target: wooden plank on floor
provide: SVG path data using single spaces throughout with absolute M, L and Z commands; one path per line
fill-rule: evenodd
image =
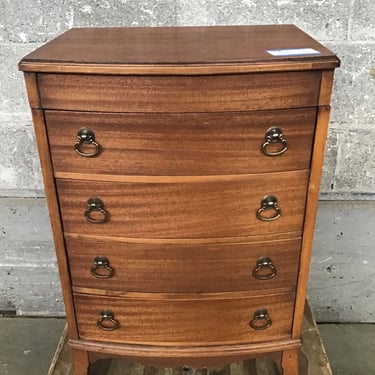
M 302 335 L 303 343 L 300 356 L 300 373 L 310 375 L 333 375 L 331 367 L 316 323 L 310 306 L 306 300 L 305 306 L 303 327 L 303 331 Z
M 127 360 L 112 359 L 110 363 L 106 362 L 105 367 L 109 365 L 109 369 L 105 375 L 280 375 L 278 367 L 273 361 L 266 359 L 249 360 L 231 364 L 222 368 L 212 369 L 198 369 L 184 368 L 168 369 L 152 367 L 147 367 Z M 306 302 L 302 336 L 303 343 L 300 356 L 300 364 L 299 375 L 332 375 L 332 371 L 315 321 L 310 306 Z M 71 357 L 67 343 L 67 330 L 65 329 L 63 333 L 50 368 L 48 375 L 72 375 Z M 103 370 L 103 363 L 98 363 L 109 360 L 101 360 L 91 366 L 89 375 L 104 375 Z
M 67 325 L 65 325 L 62 335 L 57 346 L 57 348 L 53 358 L 47 375 L 72 375 L 72 369 L 71 356 L 69 348 L 67 342 L 67 338 L 68 332 Z

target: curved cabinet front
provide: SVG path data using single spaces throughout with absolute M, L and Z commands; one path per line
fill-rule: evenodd
M 307 190 L 308 171 L 251 175 L 238 179 L 230 177 L 225 180 L 160 183 L 110 182 L 79 180 L 57 180 L 57 184 L 64 231 L 78 234 L 136 238 L 210 238 L 264 235 L 276 233 L 297 232 L 301 233 L 303 223 Z M 257 214 L 262 207 L 262 201 L 265 196 L 276 196 L 281 215 L 279 219 L 271 221 L 260 220 Z M 89 199 L 97 196 L 103 203 L 103 208 L 108 215 L 94 209 L 88 215 L 99 223 L 92 223 L 86 219 Z M 278 212 L 272 208 L 262 213 L 263 218 L 274 218 Z
M 79 333 L 81 339 L 106 342 L 166 346 L 191 346 L 236 344 L 287 339 L 291 337 L 291 327 L 293 315 L 294 293 L 278 294 L 249 298 L 226 293 L 208 298 L 185 295 L 178 297 L 171 297 L 171 295 L 143 295 L 143 298 L 123 298 L 78 294 L 74 295 Z M 267 317 L 259 317 L 259 312 L 267 309 Z M 258 328 L 265 329 L 255 329 L 251 327 L 251 322 Z
M 67 238 L 66 243 L 70 261 L 70 269 L 73 287 L 100 289 L 110 291 L 118 291 L 155 293 L 170 292 L 199 293 L 237 291 L 252 291 L 260 293 L 266 290 L 272 290 L 275 294 L 278 290 L 293 291 L 296 286 L 301 239 L 297 239 L 249 243 L 203 244 L 190 245 L 164 244 L 140 244 L 83 239 L 75 239 Z M 265 257 L 271 261 L 265 262 Z

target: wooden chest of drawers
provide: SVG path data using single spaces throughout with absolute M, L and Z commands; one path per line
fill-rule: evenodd
M 89 362 L 100 355 L 111 356 L 118 355 L 156 365 L 203 367 L 263 355 L 280 354 L 284 375 L 297 375 L 298 352 L 322 162 L 328 121 L 333 72 L 340 62 L 331 52 L 292 25 L 268 26 L 93 29 L 73 29 L 27 56 L 20 63 L 20 69 L 24 71 L 40 155 L 67 313 L 75 374 L 86 375 Z

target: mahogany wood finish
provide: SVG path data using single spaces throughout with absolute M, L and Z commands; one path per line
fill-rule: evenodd
M 72 348 L 71 351 L 73 368 L 74 374 L 85 375 L 87 374 L 89 366 L 89 361 L 88 352 L 85 350 L 74 348 Z
M 234 291 L 253 291 L 258 294 L 268 288 L 274 291 L 294 291 L 296 286 L 299 253 L 301 243 L 300 239 L 253 243 L 238 243 L 202 245 L 167 245 L 118 243 L 93 240 L 74 240 L 66 238 L 66 246 L 70 261 L 70 267 L 73 287 L 82 287 L 121 291 L 148 292 L 148 293 L 169 292 L 200 293 Z M 265 256 L 270 257 L 273 265 L 276 269 L 276 277 L 264 280 L 258 279 L 252 274 L 257 266 L 258 259 Z M 108 257 L 109 264 L 113 269 L 113 276 L 107 279 L 96 278 L 91 272 L 96 256 Z M 272 275 L 272 270 L 265 266 L 260 275 Z M 110 275 L 103 267 L 96 271 L 101 275 Z
M 334 71 L 332 70 L 323 70 L 322 73 L 321 83 L 320 87 L 319 102 L 318 104 L 320 107 L 329 106 L 332 92 L 332 84 L 334 76 Z
M 285 375 L 297 375 L 302 321 L 329 110 L 334 68 L 339 65 L 338 57 L 292 25 L 264 26 L 73 29 L 25 57 L 18 66 L 23 70 L 35 127 L 65 301 L 75 375 L 86 375 L 90 360 L 96 356 L 121 356 L 149 364 L 167 366 L 212 366 L 264 355 L 279 357 Z M 80 127 L 94 131 L 99 153 L 93 157 L 80 156 L 74 149 Z M 274 221 L 261 221 L 257 212 L 264 196 L 275 195 L 282 216 Z M 262 151 L 266 133 L 270 127 L 280 128 L 283 134 L 269 138 L 269 151 L 277 151 L 286 144 L 289 148 L 282 155 L 266 156 Z M 315 49 L 313 54 L 274 56 L 269 50 Z M 262 216 L 268 220 L 280 212 L 272 199 L 264 202 Z M 272 274 L 269 261 L 278 270 L 272 279 L 260 280 L 253 275 L 254 267 L 264 264 L 260 274 Z M 101 198 L 105 210 L 86 212 L 88 198 Z M 249 324 L 255 313 L 265 329 L 255 330 Z M 84 152 L 92 152 L 94 146 L 83 143 L 78 148 Z M 110 332 L 100 329 L 101 323 L 114 327 Z M 105 223 L 92 223 L 86 219 L 101 220 L 106 216 Z M 102 312 L 104 322 L 97 323 Z
M 281 364 L 282 364 L 283 371 L 283 375 L 296 375 L 296 369 L 298 369 L 298 360 L 299 352 L 297 348 L 293 348 L 293 349 L 284 350 L 282 356 Z
M 48 134 L 55 172 L 81 173 L 87 171 L 91 173 L 107 175 L 207 175 L 259 173 L 306 169 L 310 168 L 311 147 L 315 128 L 316 108 L 303 108 L 301 109 L 233 113 L 177 114 L 126 114 L 59 111 L 45 111 Z M 72 145 L 76 142 L 77 132 L 80 128 L 87 128 L 94 131 L 96 141 L 102 147 L 98 157 L 83 157 L 74 152 Z M 288 150 L 278 157 L 269 157 L 263 153 L 261 147 L 265 140 L 265 134 L 270 127 L 280 127 L 288 144 Z M 284 148 L 280 141 L 273 145 L 273 150 L 277 151 Z M 92 152 L 93 146 L 87 145 L 85 152 Z
M 160 27 L 152 29 L 143 27 L 131 28 L 103 28 L 99 30 L 89 28 L 73 29 L 57 38 L 54 41 L 31 53 L 22 60 L 20 64 L 21 69 L 30 70 L 40 62 L 46 66 L 54 64 L 57 72 L 65 65 L 77 65 L 70 67 L 76 72 L 85 73 L 84 68 L 93 64 L 102 65 L 103 69 L 109 66 L 108 73 L 114 64 L 125 66 L 152 65 L 165 65 L 170 69 L 175 65 L 179 66 L 183 64 L 193 66 L 206 64 L 213 71 L 216 64 L 231 64 L 238 70 L 238 64 L 247 63 L 254 65 L 260 63 L 265 70 L 268 64 L 273 63 L 281 64 L 294 59 L 299 63 L 306 59 L 310 64 L 324 62 L 330 67 L 337 66 L 337 58 L 326 48 L 293 25 L 260 26 L 194 27 Z M 303 60 L 303 56 L 284 58 L 276 57 L 267 53 L 267 49 L 300 48 L 302 45 L 320 51 L 319 56 L 309 55 Z
M 37 75 L 34 73 L 29 73 L 25 72 L 24 75 L 25 82 L 29 103 L 31 108 L 39 108 L 41 107 L 39 91 L 37 84 Z
M 241 181 L 178 183 L 128 183 L 96 182 L 60 179 L 56 181 L 59 195 L 61 212 L 64 231 L 86 234 L 92 233 L 107 236 L 120 236 L 144 238 L 165 238 L 234 237 L 242 235 L 280 233 L 302 230 L 308 175 L 307 171 L 277 173 L 253 175 Z M 282 213 L 279 219 L 268 222 L 259 220 L 256 215 L 257 211 L 261 206 L 261 200 L 266 195 L 276 195 Z M 103 201 L 104 207 L 108 212 L 108 219 L 105 223 L 96 224 L 86 221 L 84 214 L 90 197 L 98 197 Z M 103 214 L 93 212 L 92 216 L 102 219 Z M 275 216 L 275 210 L 269 210 L 268 216 Z
M 65 232 L 65 237 L 69 239 L 89 240 L 104 241 L 109 241 L 115 243 L 145 244 L 168 244 L 189 245 L 193 244 L 197 245 L 210 244 L 226 244 L 235 242 L 237 243 L 248 242 L 255 242 L 274 241 L 299 238 L 302 233 L 293 231 L 295 232 L 267 234 L 257 235 L 259 234 L 252 234 L 251 236 L 227 237 L 218 237 L 214 238 L 210 237 L 190 238 L 138 238 L 122 236 L 120 237 L 98 235 L 96 234 L 85 234 Z
M 28 71 L 66 73 L 149 74 L 184 75 L 255 72 L 260 71 L 287 71 L 319 69 L 334 69 L 338 64 L 338 59 L 326 48 L 293 25 L 260 26 L 194 27 L 182 27 L 152 28 L 137 27 L 127 28 L 101 28 L 100 30 L 84 28 L 70 30 L 50 43 L 26 56 L 20 63 L 21 70 Z M 314 49 L 321 52 L 317 55 L 275 56 L 266 52 L 270 49 L 301 48 L 301 46 Z
M 190 299 L 157 298 L 152 296 L 144 299 L 131 298 L 127 299 L 111 297 L 100 297 L 78 294 L 74 295 L 80 338 L 88 340 L 134 344 L 169 346 L 196 346 L 250 343 L 285 339 L 290 338 L 291 322 L 290 317 L 293 313 L 294 293 L 247 298 L 241 297 L 237 299 L 234 293 L 222 298 L 196 298 L 193 294 Z M 104 331 L 97 328 L 97 321 L 102 310 L 110 310 L 114 312 L 114 318 L 119 321 L 120 327 L 112 331 Z M 266 307 L 273 324 L 268 328 L 263 330 L 255 330 L 248 325 L 253 318 L 254 312 Z
M 276 340 L 268 342 L 252 343 L 236 345 L 233 351 L 233 345 L 215 345 L 192 347 L 194 346 L 180 346 L 172 347 L 149 345 L 121 344 L 106 342 L 104 346 L 102 342 L 89 341 L 80 339 L 82 340 L 69 340 L 70 347 L 82 350 L 88 350 L 94 354 L 93 359 L 111 356 L 119 356 L 131 359 L 148 365 L 162 367 L 182 367 L 181 363 L 189 363 L 190 367 L 200 368 L 221 366 L 226 364 L 251 358 L 266 357 L 280 362 L 280 357 L 279 352 L 284 350 L 293 349 L 299 349 L 301 346 L 301 341 L 296 339 Z
M 304 232 L 300 262 L 300 273 L 298 281 L 297 293 L 295 311 L 295 317 L 292 333 L 293 337 L 300 337 L 302 326 L 296 323 L 303 319 L 304 305 L 302 301 L 306 299 L 306 294 L 311 256 L 311 252 L 318 201 L 320 182 L 323 164 L 325 141 L 327 134 L 327 125 L 329 121 L 330 107 L 320 107 L 317 120 L 316 129 L 316 134 L 313 151 L 313 159 L 311 168 L 306 211 L 304 226 Z
M 40 94 L 43 108 L 48 109 L 59 109 L 85 111 L 123 112 L 135 112 L 158 113 L 242 111 L 317 106 L 321 75 L 320 71 L 299 72 L 229 75 L 181 76 L 110 76 L 106 75 L 42 74 L 38 76 Z
M 68 261 L 66 255 L 62 228 L 62 224 L 60 219 L 58 201 L 53 173 L 52 164 L 49 152 L 48 141 L 43 115 L 43 111 L 38 109 L 32 109 L 32 114 L 35 132 L 42 170 L 45 192 L 47 199 L 48 207 L 56 252 L 62 287 L 62 292 L 67 313 L 66 317 L 70 328 L 69 333 L 69 337 L 73 339 L 78 337 L 71 287 L 71 281 L 69 275 Z M 26 79 L 28 90 L 28 94 L 33 93 L 37 94 L 37 87 L 33 86 L 32 80 L 34 78 L 29 75 Z M 34 102 L 35 99 L 30 98 L 30 102 Z

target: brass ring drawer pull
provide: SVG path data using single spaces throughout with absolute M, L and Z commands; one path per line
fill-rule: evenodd
M 269 316 L 267 309 L 266 309 L 255 310 L 253 319 L 249 322 L 250 327 L 254 329 L 255 330 L 263 330 L 268 328 L 272 326 L 272 321 L 270 317 Z
M 94 197 L 88 199 L 87 204 L 87 208 L 84 213 L 84 216 L 86 220 L 92 223 L 98 224 L 106 222 L 109 216 L 108 211 L 105 210 L 103 201 L 98 198 Z M 92 216 L 92 212 L 98 212 L 102 213 L 100 218 L 95 218 Z
M 114 274 L 114 269 L 110 266 L 110 262 L 108 258 L 104 256 L 98 256 L 94 258 L 94 263 L 91 269 L 91 272 L 94 277 L 101 279 L 106 279 L 111 278 Z
M 102 310 L 100 313 L 99 319 L 97 321 L 97 327 L 105 331 L 112 331 L 119 328 L 121 326 L 120 325 L 119 321 L 114 318 L 114 313 L 110 310 Z
M 277 270 L 275 266 L 274 266 L 270 257 L 264 256 L 266 257 L 259 257 L 256 263 L 256 267 L 253 272 L 253 276 L 258 279 L 261 280 L 267 280 L 271 279 L 276 276 L 277 272 Z
M 271 127 L 266 131 L 265 136 L 265 141 L 262 146 L 262 150 L 265 155 L 270 156 L 277 156 L 283 154 L 288 148 L 288 143 L 283 134 L 282 129 L 281 129 L 277 127 Z M 282 148 L 281 148 L 277 151 L 270 151 L 268 147 L 270 144 L 274 144 L 276 143 L 280 143 Z
M 256 215 L 259 220 L 266 221 L 272 221 L 276 220 L 281 217 L 281 210 L 279 206 L 278 205 L 278 201 L 276 197 L 272 195 L 268 195 L 263 198 L 261 202 L 261 206 L 257 211 L 257 215 Z M 273 210 L 274 212 L 273 216 L 269 216 L 263 215 L 264 211 L 270 211 L 268 210 Z
M 86 128 L 82 128 L 78 130 L 77 135 L 77 141 L 74 146 L 74 149 L 77 154 L 83 157 L 92 157 L 97 156 L 99 152 L 101 147 L 100 146 L 95 140 L 95 136 L 94 132 L 90 129 Z M 88 153 L 81 151 L 81 145 L 83 144 L 90 145 L 94 146 L 93 151 Z

